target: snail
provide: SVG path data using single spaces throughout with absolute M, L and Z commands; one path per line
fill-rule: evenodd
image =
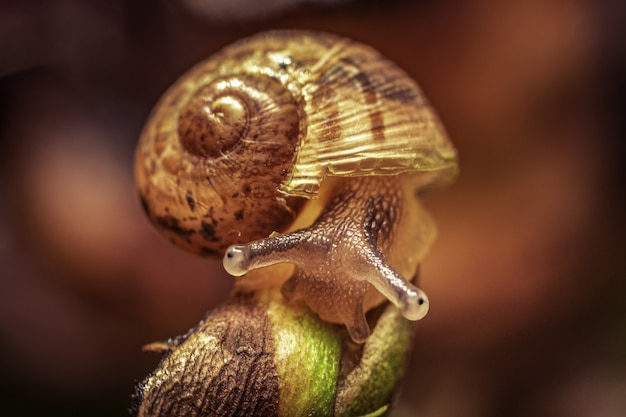
M 410 320 L 422 319 L 428 309 L 427 296 L 410 282 L 416 275 L 419 263 L 436 232 L 432 220 L 419 201 L 419 192 L 450 182 L 457 172 L 457 154 L 438 117 L 416 83 L 406 73 L 371 47 L 330 34 L 301 31 L 271 31 L 252 36 L 223 49 L 182 76 L 159 101 L 143 130 L 136 154 L 136 178 L 143 209 L 162 234 L 175 244 L 198 255 L 222 255 L 225 270 L 239 278 L 236 285 L 243 287 L 270 266 L 292 265 L 270 274 L 279 280 L 259 280 L 261 286 L 282 284 L 282 293 L 288 301 L 302 300 L 325 321 L 344 324 L 354 342 L 363 343 L 370 333 L 364 313 L 388 299 Z

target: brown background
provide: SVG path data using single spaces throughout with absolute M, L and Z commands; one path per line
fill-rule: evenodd
M 411 363 L 396 409 L 396 416 L 452 417 L 525 416 L 626 416 L 626 303 L 624 163 L 626 42 L 624 2 L 581 0 L 362 1 L 324 7 L 307 5 L 247 20 L 210 19 L 174 1 L 30 1 L 0 2 L 0 400 L 1 410 L 23 415 L 105 416 L 125 415 L 134 379 L 141 379 L 156 365 L 157 357 L 139 352 L 142 344 L 183 333 L 225 296 L 231 283 L 218 262 L 198 259 L 174 248 L 152 231 L 137 204 L 132 177 L 132 152 L 143 122 L 158 96 L 189 66 L 236 39 L 269 28 L 304 28 L 330 31 L 369 43 L 405 68 L 422 86 L 440 114 L 461 154 L 461 177 L 451 189 L 428 196 L 427 203 L 439 224 L 440 236 L 422 268 L 422 285 L 431 299 L 431 311 L 420 326 Z

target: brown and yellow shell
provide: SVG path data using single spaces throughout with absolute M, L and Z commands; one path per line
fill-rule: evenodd
M 368 46 L 330 34 L 298 31 L 272 31 L 250 37 L 225 48 L 183 75 L 159 101 L 142 133 L 136 156 L 136 176 L 143 206 L 150 219 L 165 236 L 179 246 L 198 254 L 222 254 L 229 245 L 255 240 L 287 229 L 307 199 L 316 198 L 325 176 L 347 177 L 377 175 L 395 175 L 408 172 L 423 173 L 415 182 L 418 188 L 450 179 L 456 172 L 456 152 L 437 116 L 415 82 L 393 63 Z

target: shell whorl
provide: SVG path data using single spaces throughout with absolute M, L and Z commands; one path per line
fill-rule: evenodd
M 136 175 L 144 209 L 157 228 L 176 245 L 201 255 L 218 254 L 231 244 L 265 237 L 274 230 L 282 230 L 292 222 L 301 199 L 285 197 L 277 189 L 284 181 L 293 161 L 300 133 L 300 112 L 298 102 L 278 80 L 263 74 L 242 73 L 229 76 L 209 78 L 211 61 L 193 70 L 169 90 L 157 106 L 143 132 L 137 154 Z
M 177 133 L 182 146 L 188 153 L 207 158 L 217 158 L 229 151 L 246 135 L 251 123 L 250 110 L 254 108 L 251 95 L 256 95 L 254 91 L 244 90 L 243 85 L 239 80 L 220 80 L 207 86 L 202 87 L 188 99 L 179 112 Z

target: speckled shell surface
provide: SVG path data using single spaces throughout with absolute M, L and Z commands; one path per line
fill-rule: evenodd
M 410 172 L 428 172 L 419 185 L 445 180 L 456 172 L 456 153 L 436 114 L 416 84 L 399 68 L 370 47 L 330 34 L 296 31 L 274 31 L 262 33 L 229 46 L 194 67 L 174 84 L 159 101 L 145 126 L 137 149 L 135 172 L 143 207 L 151 220 L 169 240 L 189 251 L 204 255 L 219 253 L 232 244 L 266 237 L 274 231 L 284 231 L 292 223 L 305 200 L 316 197 L 325 176 L 393 175 Z

